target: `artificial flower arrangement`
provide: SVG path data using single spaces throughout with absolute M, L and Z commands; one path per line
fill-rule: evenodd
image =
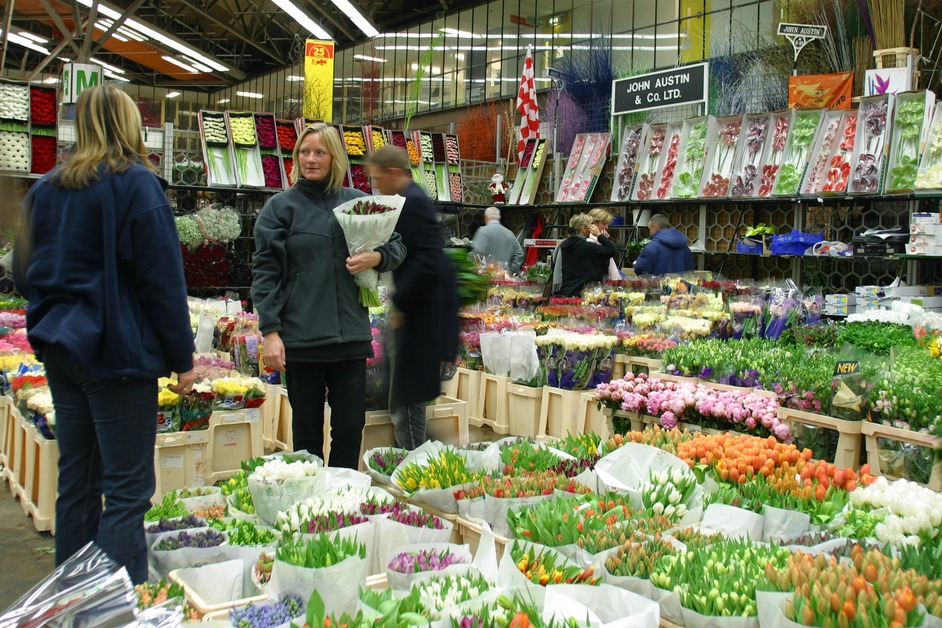
M 532 204 L 535 199 L 537 187 L 538 187 L 548 153 L 548 140 L 545 138 L 534 140 L 535 148 L 529 162 L 526 180 L 524 185 L 517 200 L 518 204 Z
M 662 155 L 658 163 L 657 173 L 654 180 L 653 198 L 663 200 L 670 197 L 670 192 L 675 180 L 679 160 L 683 135 L 683 122 L 667 124 Z
M 895 96 L 890 93 L 862 98 L 858 108 L 858 118 L 850 182 L 847 192 L 858 194 L 880 194 L 884 175 L 883 169 L 885 162 L 886 142 L 894 108 Z
M 615 172 L 615 180 L 610 201 L 616 202 L 625 202 L 629 200 L 639 166 L 639 155 L 642 144 L 642 138 L 646 133 L 647 125 L 639 124 L 625 126 L 622 130 L 623 137 Z
M 560 187 L 555 200 L 562 203 L 570 198 L 570 191 L 576 183 L 577 168 L 578 168 L 589 134 L 585 133 L 581 133 L 576 135 L 566 167 L 560 183 Z
M 840 134 L 835 143 L 826 177 L 826 181 L 820 191 L 825 194 L 839 194 L 845 192 L 850 181 L 851 167 L 851 161 L 855 146 L 858 115 L 857 111 L 845 111 L 843 116 Z
M 680 163 L 669 198 L 692 198 L 697 196 L 700 188 L 700 184 L 705 164 L 709 157 L 709 150 L 714 147 L 717 136 L 716 130 L 717 122 L 713 115 L 704 117 L 692 118 L 684 121 L 681 141 L 679 147 Z
M 770 113 L 748 114 L 743 116 L 742 125 L 740 129 L 740 148 L 730 177 L 729 196 L 733 198 L 751 197 L 757 192 L 761 171 L 761 162 L 770 128 Z
M 824 110 L 820 109 L 801 109 L 794 112 L 784 153 L 772 192 L 776 196 L 790 196 L 798 193 L 811 153 L 823 116 Z
M 710 198 L 723 197 L 728 196 L 732 176 L 732 169 L 736 162 L 737 153 L 739 149 L 743 123 L 743 116 L 731 116 L 717 119 L 713 137 L 708 141 L 707 153 L 711 168 L 705 169 L 701 182 L 699 196 Z
M 631 194 L 631 200 L 649 200 L 653 197 L 655 180 L 657 176 L 660 157 L 664 148 L 667 130 L 667 124 L 652 124 L 643 127 L 640 142 L 637 170 L 637 178 L 633 186 Z
M 884 189 L 889 193 L 896 192 L 908 192 L 914 189 L 918 173 L 919 159 L 930 128 L 931 119 L 936 98 L 934 92 L 926 90 L 896 94 L 892 123 L 893 127 L 890 134 L 891 141 L 885 177 Z
M 841 132 L 847 111 L 839 110 L 825 111 L 820 126 L 818 135 L 814 143 L 808 164 L 799 190 L 802 195 L 815 194 L 821 192 L 825 186 L 833 154 L 843 139 Z
M 936 106 L 932 121 L 927 135 L 925 147 L 920 164 L 915 184 L 916 191 L 938 189 L 942 188 L 942 107 Z
M 762 197 L 771 196 L 784 160 L 788 138 L 794 119 L 795 110 L 787 110 L 770 114 L 768 131 L 761 162 L 761 168 L 758 173 L 758 184 L 753 196 Z
M 573 181 L 570 187 L 568 200 L 573 201 L 589 202 L 597 182 L 607 156 L 610 137 L 608 132 L 590 134 L 586 141 Z
M 570 332 L 561 332 L 556 334 L 536 337 L 537 352 L 541 365 L 540 377 L 545 380 L 547 385 L 571 390 L 591 389 L 610 380 L 614 362 L 614 348 L 618 340 L 616 336 L 579 334 Z

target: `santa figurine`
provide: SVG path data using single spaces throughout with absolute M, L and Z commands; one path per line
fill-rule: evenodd
M 492 192 L 493 200 L 494 205 L 503 204 L 505 203 L 505 194 L 507 190 L 507 187 L 504 183 L 504 178 L 502 174 L 497 171 L 492 177 L 489 187 Z

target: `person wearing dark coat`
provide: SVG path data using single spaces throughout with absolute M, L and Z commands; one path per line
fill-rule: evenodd
M 669 221 L 663 214 L 657 214 L 650 218 L 648 225 L 651 236 L 651 240 L 644 248 L 634 264 L 635 273 L 639 276 L 646 274 L 653 275 L 659 275 L 688 272 L 694 270 L 694 263 L 692 253 L 687 244 L 687 236 L 671 226 Z
M 615 246 L 588 214 L 579 213 L 570 219 L 570 226 L 576 233 L 560 243 L 554 255 L 554 285 L 553 296 L 568 297 L 578 297 L 587 283 L 604 281 L 608 273 L 609 261 L 616 253 Z M 596 236 L 597 243 L 587 241 L 588 236 Z
M 390 320 L 391 333 L 387 335 L 387 352 L 390 362 L 390 413 L 397 443 L 402 448 L 413 450 L 427 440 L 426 404 L 440 395 L 442 362 L 453 362 L 457 356 L 458 336 L 458 298 L 456 269 L 443 250 L 443 240 L 434 205 L 421 188 L 411 180 L 408 152 L 392 145 L 381 148 L 371 155 L 368 165 L 375 189 L 384 194 L 398 194 L 406 198 L 396 228 L 406 248 L 406 258 L 392 273 L 395 287 L 391 297 Z

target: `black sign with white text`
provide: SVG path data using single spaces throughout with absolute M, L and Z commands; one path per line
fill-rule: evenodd
M 699 63 L 670 69 L 658 71 L 613 81 L 612 86 L 612 116 L 666 107 L 701 103 L 707 101 L 709 74 L 708 63 Z
M 777 30 L 778 35 L 785 36 L 795 36 L 816 39 L 824 39 L 827 35 L 827 26 L 786 23 L 780 23 Z

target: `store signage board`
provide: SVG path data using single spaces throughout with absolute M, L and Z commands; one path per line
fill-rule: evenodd
M 531 239 L 529 238 L 524 240 L 524 247 L 543 248 L 555 248 L 559 243 L 563 241 L 562 239 Z
M 681 105 L 689 105 L 707 102 L 709 83 L 709 63 L 703 62 L 616 80 L 612 84 L 612 115 L 616 116 L 631 113 Z
M 62 104 L 72 104 L 76 102 L 80 94 L 86 89 L 97 86 L 102 84 L 102 77 L 103 67 L 96 64 L 67 63 L 63 66 L 63 70 L 61 83 L 62 87 Z

